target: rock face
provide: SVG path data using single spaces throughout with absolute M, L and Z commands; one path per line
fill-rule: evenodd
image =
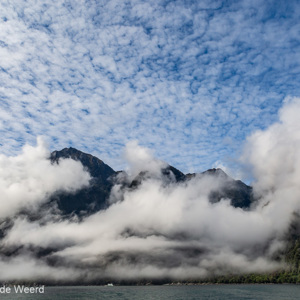
M 64 158 L 70 158 L 81 162 L 90 174 L 92 178 L 89 188 L 85 188 L 74 194 L 57 194 L 50 200 L 56 202 L 58 207 L 65 216 L 74 213 L 77 215 L 88 214 L 98 211 L 107 207 L 111 189 L 117 176 L 121 172 L 117 172 L 96 157 L 73 148 L 66 148 L 60 151 L 53 151 L 50 158 L 53 163 L 59 163 L 59 159 Z M 181 183 L 189 180 L 195 177 L 210 176 L 214 180 L 223 183 L 210 193 L 209 198 L 212 203 L 218 202 L 223 198 L 231 199 L 231 204 L 236 207 L 247 209 L 253 201 L 252 188 L 241 181 L 233 179 L 220 169 L 210 169 L 202 173 L 185 174 L 170 165 L 162 170 L 162 177 L 166 178 L 166 182 Z M 120 177 L 124 180 L 123 184 L 125 188 L 130 189 L 138 188 L 142 181 L 148 178 L 147 171 L 141 173 L 135 178 L 128 182 L 128 176 L 122 170 L 123 176 L 118 176 L 118 181 L 120 184 Z
M 51 201 L 56 201 L 59 209 L 65 214 L 76 213 L 74 214 L 87 213 L 91 213 L 105 208 L 107 204 L 106 200 L 108 199 L 112 184 L 111 178 L 117 173 L 102 161 L 96 157 L 73 148 L 66 148 L 60 151 L 53 151 L 50 158 L 53 163 L 59 163 L 59 158 L 70 158 L 81 162 L 84 167 L 88 170 L 92 178 L 90 186 L 79 191 L 75 194 L 58 194 L 53 197 Z

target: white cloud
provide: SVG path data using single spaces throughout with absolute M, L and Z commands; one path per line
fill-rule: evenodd
M 153 176 L 159 176 L 160 172 L 163 167 L 167 167 L 167 164 L 161 161 L 154 158 L 153 155 L 149 149 L 139 146 L 137 141 L 132 141 L 127 143 L 125 151 L 125 158 L 129 165 L 129 175 L 133 178 L 137 176 L 141 172 L 146 170 Z
M 0 155 L 0 191 L 1 195 L 0 204 L 1 208 L 0 217 L 1 219 L 12 216 L 21 210 L 25 208 L 29 210 L 36 210 L 40 204 L 48 200 L 53 193 L 59 191 L 73 192 L 89 184 L 90 175 L 84 170 L 81 164 L 70 159 L 61 160 L 59 165 L 51 163 L 49 159 L 50 154 L 41 138 L 38 138 L 36 148 L 28 145 L 24 146 L 22 154 L 12 157 L 8 157 L 4 155 Z
M 252 5 L 243 2 L 221 7 L 219 2 L 191 3 L 177 2 L 164 5 L 160 2 L 141 3 L 137 1 L 126 4 L 121 1 L 115 3 L 105 2 L 83 3 L 79 1 L 66 5 L 62 2 L 48 2 L 31 4 L 15 1 L 1 4 L 2 19 L 0 32 L 1 80 L 1 96 L 0 115 L 8 114 L 1 126 L 2 145 L 1 151 L 7 155 L 13 151 L 17 153 L 25 141 L 34 142 L 35 137 L 42 134 L 48 136 L 51 148 L 56 149 L 71 146 L 96 154 L 116 169 L 123 168 L 117 158 L 128 139 L 143 140 L 143 144 L 152 147 L 165 160 L 186 172 L 191 164 L 198 172 L 207 169 L 217 160 L 227 160 L 227 156 L 233 156 L 248 133 L 267 126 L 275 120 L 275 114 L 284 96 L 298 94 L 298 85 L 297 28 L 295 20 L 298 5 L 289 2 L 292 8 L 272 7 L 286 17 L 268 19 L 268 3 Z M 230 137 L 234 142 L 224 148 L 224 136 Z

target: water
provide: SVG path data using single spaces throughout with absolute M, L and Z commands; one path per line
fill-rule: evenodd
M 141 300 L 167 299 L 178 300 L 196 299 L 225 300 L 238 300 L 251 299 L 268 300 L 286 299 L 291 300 L 296 299 L 300 299 L 300 285 L 249 285 L 211 285 L 189 286 L 115 286 L 111 287 L 103 286 L 73 287 L 45 287 L 45 294 L 16 294 L 13 292 L 10 294 L 0 294 L 0 299 L 26 299 L 61 300 L 65 299 L 76 300 L 109 299 L 112 300 L 116 299 Z

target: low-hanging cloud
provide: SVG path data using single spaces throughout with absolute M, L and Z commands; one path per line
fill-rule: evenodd
M 286 229 L 290 221 L 290 217 L 293 212 L 299 211 L 300 207 L 300 184 L 300 125 L 298 116 L 300 111 L 300 98 L 287 98 L 285 104 L 279 112 L 279 121 L 271 126 L 266 131 L 258 131 L 248 138 L 242 160 L 250 164 L 255 180 L 253 184 L 257 197 L 261 197 L 257 210 L 267 205 L 267 209 L 263 210 L 277 221 L 272 225 L 280 230 Z
M 42 266 L 41 279 L 87 282 L 102 278 L 125 279 L 153 278 L 160 279 L 166 278 L 187 279 L 230 273 L 261 272 L 272 271 L 282 267 L 283 263 L 275 258 L 285 246 L 285 241 L 294 213 L 300 210 L 299 164 L 300 160 L 300 125 L 297 118 L 300 112 L 300 99 L 288 99 L 279 113 L 279 121 L 265 130 L 253 133 L 247 140 L 242 160 L 250 164 L 255 178 L 254 189 L 257 200 L 248 211 L 230 206 L 230 199 L 223 199 L 217 203 L 210 203 L 209 198 L 210 192 L 222 185 L 222 177 L 196 176 L 188 181 L 177 183 L 170 181 L 164 182 L 161 176 L 148 176 L 134 189 L 116 185 L 114 190 L 115 200 L 107 209 L 86 217 L 80 221 L 52 218 L 42 222 L 29 220 L 23 216 L 13 217 L 13 225 L 0 242 L 0 247 L 5 250 L 19 248 L 14 257 L 1 257 L 0 265 L 11 266 L 9 276 L 1 271 L 0 280 L 13 279 L 13 269 L 17 273 L 22 264 L 26 265 L 24 257 L 30 257 L 30 267 L 26 274 L 15 276 L 19 279 L 36 279 L 38 273 L 36 268 Z M 126 155 L 133 168 L 129 171 L 132 175 L 144 170 L 156 175 L 167 165 L 152 157 L 150 151 L 141 147 L 136 143 L 131 143 L 127 146 Z M 88 177 L 80 168 L 73 182 L 65 182 L 65 167 L 62 161 L 58 166 L 46 165 L 56 174 L 61 174 L 59 184 L 54 182 L 45 192 L 36 196 L 34 202 L 37 206 L 46 195 L 59 188 L 68 190 L 84 178 L 88 181 Z M 39 147 L 31 149 L 36 155 L 21 155 L 28 160 L 32 157 L 30 165 L 35 166 L 36 161 L 45 160 L 44 152 Z M 28 171 L 27 178 L 36 178 L 43 181 L 38 165 Z M 41 256 L 39 251 L 51 248 L 49 254 Z M 20 200 L 19 205 L 27 205 L 29 200 L 24 202 Z M 7 209 L 6 216 L 11 211 Z M 68 159 L 66 163 L 73 163 Z
M 37 147 L 26 145 L 20 155 L 12 157 L 8 157 L 4 155 L 0 155 L 0 195 L 1 193 L 0 204 L 1 208 L 0 213 L 0 219 L 12 216 L 23 208 L 34 209 L 40 204 L 44 202 L 54 193 L 60 191 L 73 192 L 89 184 L 90 176 L 83 168 L 80 163 L 70 159 L 61 160 L 59 164 L 52 164 L 49 159 L 50 153 L 41 138 L 37 138 Z

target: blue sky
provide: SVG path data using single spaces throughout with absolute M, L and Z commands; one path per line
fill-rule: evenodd
M 200 172 L 217 165 L 232 166 L 247 136 L 258 129 L 263 129 L 278 120 L 277 113 L 285 98 L 300 96 L 300 2 L 295 0 L 257 1 L 91 1 L 4 1 L 0 5 L 0 152 L 7 155 L 18 154 L 25 143 L 35 144 L 37 136 L 44 135 L 52 151 L 71 146 L 96 155 L 117 170 L 125 167 L 121 157 L 124 146 L 129 140 L 138 140 L 141 145 L 151 148 L 157 156 L 185 172 Z

